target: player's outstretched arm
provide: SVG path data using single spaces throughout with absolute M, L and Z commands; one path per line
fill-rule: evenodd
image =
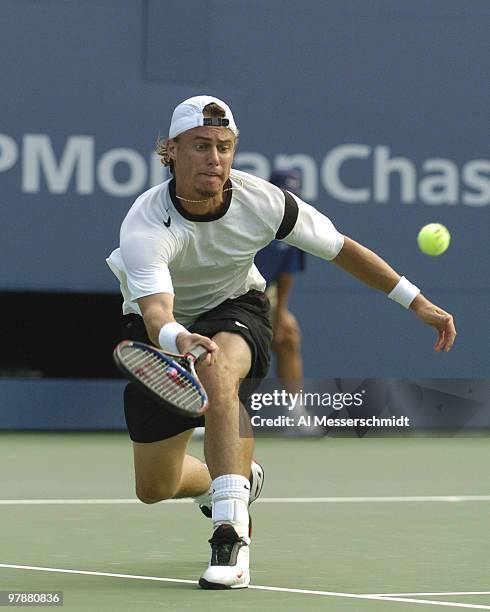
M 372 288 L 380 290 L 387 294 L 391 292 L 400 280 L 400 275 L 394 270 L 380 257 L 370 250 L 346 236 L 344 240 L 344 244 L 338 255 L 332 261 L 344 270 Z M 456 332 L 452 315 L 432 303 L 419 293 L 410 304 L 410 309 L 425 323 L 434 327 L 439 333 L 434 347 L 434 351 L 449 351 L 454 344 Z

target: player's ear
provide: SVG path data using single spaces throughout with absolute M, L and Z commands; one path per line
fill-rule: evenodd
M 175 160 L 175 156 L 176 140 L 174 139 L 169 139 L 166 141 L 166 145 L 167 153 L 170 159 Z

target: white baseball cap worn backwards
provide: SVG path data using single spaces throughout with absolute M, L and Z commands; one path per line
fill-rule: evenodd
M 210 126 L 226 127 L 232 130 L 235 135 L 238 136 L 238 130 L 233 117 L 231 110 L 227 104 L 220 99 L 210 96 L 203 95 L 193 97 L 186 100 L 179 104 L 175 109 L 172 116 L 169 132 L 169 138 L 173 138 L 186 131 L 197 127 Z M 206 118 L 202 115 L 204 107 L 213 102 L 225 111 L 225 117 L 218 117 Z

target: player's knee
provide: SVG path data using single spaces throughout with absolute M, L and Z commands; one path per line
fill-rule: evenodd
M 137 491 L 136 493 L 137 497 L 142 503 L 147 504 L 153 504 L 158 502 L 162 500 L 148 496 L 143 492 L 139 492 Z
M 136 484 L 136 496 L 143 504 L 153 504 L 168 499 L 172 499 L 175 495 L 178 488 L 167 485 L 159 484 L 161 485 L 148 485 Z
M 223 360 L 219 360 L 216 364 L 209 368 L 204 372 L 200 374 L 201 381 L 206 389 L 210 403 L 210 409 L 212 405 L 220 405 L 227 402 L 232 397 L 236 396 L 238 392 L 239 380 L 230 364 Z

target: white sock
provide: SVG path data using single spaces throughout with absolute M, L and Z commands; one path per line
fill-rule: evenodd
M 248 530 L 249 520 L 248 507 L 250 495 L 250 483 L 248 479 L 243 476 L 234 474 L 226 474 L 218 477 L 212 481 L 212 506 L 213 528 L 225 523 L 233 525 L 238 535 L 248 540 Z

